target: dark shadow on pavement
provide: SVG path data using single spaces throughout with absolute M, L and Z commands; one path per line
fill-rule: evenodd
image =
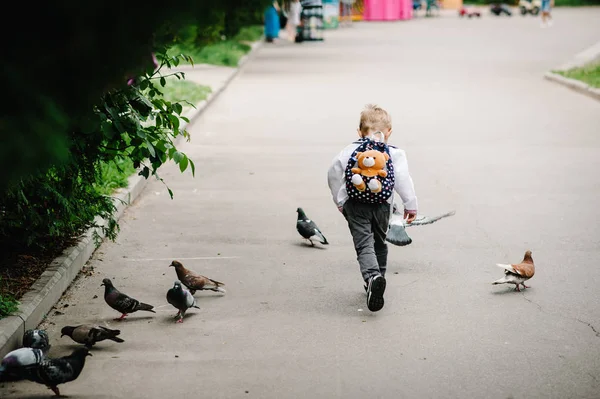
M 294 242 L 292 245 L 300 247 L 311 248 L 317 249 L 326 250 L 327 248 L 319 244 L 315 244 L 314 247 L 309 244 L 311 243 L 299 242 Z

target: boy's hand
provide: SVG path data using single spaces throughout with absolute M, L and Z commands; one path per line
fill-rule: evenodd
M 338 205 L 337 207 L 340 213 L 343 213 L 343 205 Z
M 412 223 L 416 218 L 417 214 L 417 211 L 409 210 L 404 210 L 404 218 L 408 224 Z

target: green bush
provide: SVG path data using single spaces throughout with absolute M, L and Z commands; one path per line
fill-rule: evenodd
M 10 185 L 0 196 L 0 248 L 42 250 L 48 242 L 71 239 L 91 227 L 97 226 L 96 217 L 100 216 L 109 222 L 101 229 L 109 239 L 114 239 L 118 230 L 118 225 L 113 217 L 114 205 L 110 195 L 115 187 L 126 185 L 127 174 L 140 167 L 140 174 L 147 178 L 152 174 L 158 177 L 157 170 L 163 164 L 171 160 L 178 164 L 182 173 L 190 166 L 194 174 L 194 163 L 175 148 L 173 141 L 176 137 L 182 135 L 189 139 L 189 134 L 180 128 L 180 120 L 188 120 L 181 116 L 184 107 L 177 102 L 165 100 L 160 89 L 167 84 L 167 79 L 161 75 L 163 69 L 179 63 L 179 58 L 158 54 L 161 64 L 158 69 L 136 78 L 132 84 L 122 89 L 108 91 L 99 103 L 87 117 L 77 120 L 79 128 L 68 135 L 69 149 L 68 161 L 39 172 Z
M 80 130 L 78 124 L 108 91 L 122 88 L 129 77 L 142 74 L 152 67 L 150 53 L 183 41 L 200 47 L 233 36 L 245 25 L 262 23 L 262 13 L 271 0 L 182 0 L 173 5 L 153 0 L 127 2 L 112 0 L 89 2 L 68 0 L 58 3 L 42 2 L 33 6 L 23 2 L 12 4 L 11 15 L 26 15 L 26 23 L 15 32 L 15 24 L 0 24 L 1 37 L 9 38 L 3 47 L 0 85 L 3 89 L 3 111 L 0 135 L 3 141 L 0 147 L 0 191 L 30 175 L 37 175 L 58 164 L 71 162 L 69 133 Z
M 247 44 L 231 40 L 227 40 L 200 48 L 195 48 L 176 46 L 172 47 L 169 51 L 170 54 L 184 54 L 188 56 L 192 59 L 194 64 L 209 64 L 234 67 L 238 65 L 239 60 L 250 51 L 251 47 Z
M 262 36 L 264 32 L 264 27 L 261 25 L 252 25 L 241 28 L 240 31 L 234 36 L 234 40 L 240 42 L 250 42 L 250 43 L 258 41 Z

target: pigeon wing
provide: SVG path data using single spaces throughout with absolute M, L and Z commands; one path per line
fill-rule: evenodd
M 431 217 L 423 216 L 418 216 L 414 221 L 409 224 L 406 224 L 407 228 L 409 226 L 417 226 L 431 224 L 443 218 L 444 218 L 455 215 L 455 211 L 451 211 L 440 215 Z
M 495 264 L 499 267 L 504 269 L 505 271 L 506 272 L 516 274 L 518 274 L 511 264 Z
M 196 307 L 196 301 L 192 294 L 188 291 L 183 291 L 185 292 L 186 308 Z
M 175 288 L 171 288 L 167 293 L 167 300 L 169 304 L 170 304 L 179 310 L 184 310 L 188 308 L 184 291 L 182 290 L 176 290 Z
M 32 374 L 32 381 L 51 386 L 53 386 L 70 381 L 74 378 L 74 370 L 71 364 L 65 359 L 60 358 L 56 359 L 51 359 L 44 362 Z
M 123 293 L 119 292 L 114 301 L 114 305 L 113 307 L 117 310 L 121 311 L 123 313 L 130 313 L 136 310 L 140 303 L 139 301 Z
M 535 270 L 534 265 L 531 263 L 524 263 L 526 262 L 515 265 L 512 265 L 515 272 L 519 275 L 523 277 L 530 278 L 534 276 Z
M 193 273 L 187 273 L 182 281 L 186 287 L 190 289 L 197 290 L 202 290 L 208 281 L 208 279 L 203 276 Z
M 307 239 L 315 235 L 315 230 L 318 230 L 317 226 L 311 221 L 309 220 L 298 220 L 296 225 L 298 233 L 304 238 Z

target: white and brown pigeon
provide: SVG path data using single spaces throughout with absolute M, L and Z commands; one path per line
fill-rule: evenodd
M 105 288 L 104 298 L 107 304 L 112 308 L 122 313 L 120 318 L 114 319 L 119 321 L 126 317 L 129 314 L 138 311 L 147 311 L 157 313 L 153 310 L 153 306 L 139 301 L 117 290 L 109 278 L 104 278 L 102 284 Z
M 197 291 L 208 290 L 225 294 L 227 292 L 222 287 L 224 283 L 206 277 L 184 267 L 182 263 L 176 260 L 173 260 L 169 267 L 174 267 L 179 281 L 189 290 L 192 295 Z
M 298 232 L 302 237 L 310 242 L 311 246 L 315 246 L 313 240 L 317 241 L 324 245 L 328 245 L 329 244 L 327 240 L 315 223 L 315 222 L 308 218 L 302 208 L 298 207 L 297 210 L 298 215 L 297 219 L 296 228 Z
M 201 309 L 196 305 L 196 301 L 192 294 L 187 289 L 183 287 L 180 281 L 175 281 L 173 287 L 169 289 L 167 293 L 166 298 L 169 304 L 173 305 L 178 311 L 177 315 L 174 317 L 178 318 L 177 323 L 183 323 L 183 319 L 187 310 L 191 308 Z
M 497 264 L 497 266 L 503 268 L 505 275 L 504 277 L 493 282 L 492 285 L 503 284 L 515 284 L 515 291 L 521 291 L 519 286 L 521 285 L 525 288 L 531 288 L 523 283 L 534 276 L 535 272 L 535 267 L 531 251 L 527 250 L 521 263 L 517 264 Z
M 87 347 L 90 348 L 98 342 L 106 340 L 111 340 L 118 343 L 126 342 L 117 336 L 122 332 L 119 330 L 111 329 L 98 325 L 84 324 L 76 326 L 66 326 L 61 329 L 61 338 L 66 335 L 76 342 L 83 344 Z

